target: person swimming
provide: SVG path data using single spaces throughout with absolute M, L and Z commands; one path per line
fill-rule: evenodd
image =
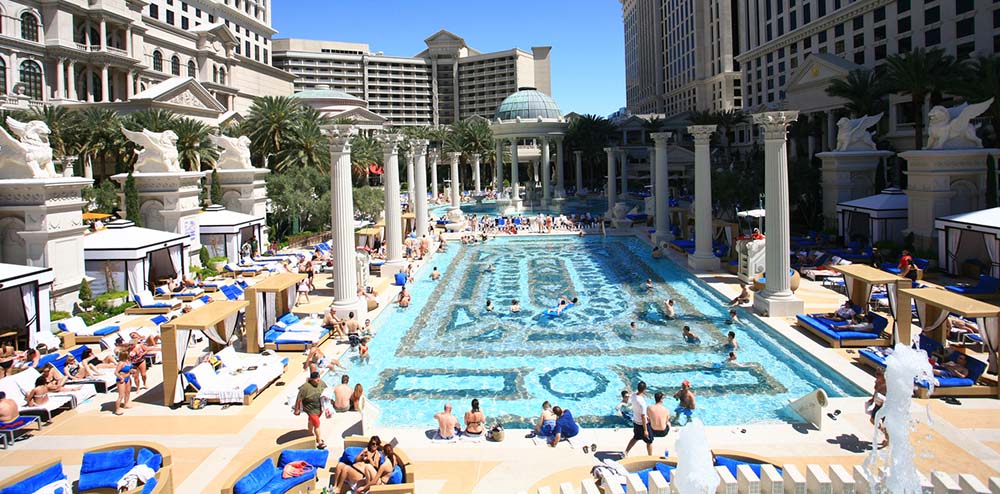
M 687 343 L 692 344 L 697 344 L 701 342 L 700 338 L 693 334 L 689 326 L 684 326 L 682 330 L 683 337 Z
M 493 312 L 494 310 L 494 306 L 491 300 L 487 300 L 486 302 L 485 309 L 488 312 Z
M 557 315 L 561 314 L 565 310 L 571 306 L 577 304 L 578 298 L 574 297 L 572 300 L 564 296 L 561 296 L 559 300 L 558 305 L 555 309 Z
M 518 313 L 522 310 L 521 309 L 520 305 L 517 299 L 513 299 L 511 303 L 509 309 L 511 313 Z

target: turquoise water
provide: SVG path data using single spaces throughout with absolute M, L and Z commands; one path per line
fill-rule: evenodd
M 623 425 L 622 419 L 611 414 L 622 389 L 631 388 L 641 379 L 649 385 L 649 394 L 663 390 L 668 408 L 677 405 L 672 396 L 683 380 L 690 380 L 699 403 L 695 415 L 711 426 L 795 420 L 784 404 L 821 386 L 831 397 L 864 396 L 865 392 L 786 341 L 772 329 L 740 310 L 744 325 L 728 326 L 726 302 L 712 289 L 669 260 L 651 260 L 646 245 L 634 237 L 523 237 L 494 239 L 482 246 L 463 246 L 454 242 L 418 273 L 411 289 L 413 304 L 405 310 L 392 305 L 373 322 L 379 333 L 370 344 L 371 363 L 358 365 L 354 354 L 349 358 L 351 383 L 360 382 L 382 411 L 381 424 L 389 426 L 429 426 L 445 402 L 452 402 L 459 417 L 477 397 L 491 424 L 496 418 L 509 425 L 523 425 L 536 417 L 544 400 L 571 410 L 582 424 L 604 427 Z M 557 318 L 543 315 L 563 295 L 580 298 L 580 303 Z M 727 356 L 726 335 L 731 329 L 737 333 L 739 366 L 721 365 Z M 674 298 L 678 320 L 666 320 L 660 309 L 665 298 Z M 686 344 L 680 333 L 685 324 L 702 340 L 700 344 Z M 507 309 L 512 299 L 519 299 L 523 312 L 511 315 Z M 443 273 L 439 282 L 428 279 L 433 265 Z M 494 300 L 495 313 L 484 311 L 486 299 Z M 656 284 L 651 292 L 643 284 L 648 277 Z M 637 321 L 636 331 L 629 330 L 630 321 Z M 496 271 L 485 272 L 491 262 Z

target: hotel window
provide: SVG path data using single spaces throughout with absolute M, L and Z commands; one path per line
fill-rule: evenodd
M 924 24 L 927 25 L 935 23 L 940 21 L 940 7 L 935 6 L 926 9 L 924 13 Z
M 970 58 L 971 54 L 975 49 L 975 41 L 964 43 L 957 46 L 957 60 L 964 60 Z
M 171 74 L 175 76 L 180 76 L 180 60 L 178 56 L 174 55 L 171 60 Z
M 165 14 L 166 23 L 172 25 L 174 24 L 174 12 L 170 10 L 167 10 Z
M 244 56 L 245 56 L 249 58 L 250 54 L 250 43 L 249 41 L 245 41 L 245 45 Z
M 181 11 L 186 12 L 188 11 L 188 5 L 186 2 L 182 2 L 181 5 Z
M 808 24 L 811 20 L 811 4 L 805 4 L 802 8 L 803 18 L 802 20 L 803 24 Z
M 842 23 L 835 26 L 834 31 L 835 37 L 840 37 L 844 35 L 845 31 L 844 24 Z
M 187 65 L 187 74 L 189 77 L 196 78 L 196 74 L 197 70 L 196 65 L 194 61 L 189 61 Z
M 152 60 L 153 70 L 160 72 L 164 71 L 163 70 L 163 61 L 162 54 L 158 51 L 154 51 L 152 56 Z
M 42 99 L 43 90 L 42 73 L 41 69 L 37 62 L 30 60 L 24 60 L 20 66 L 20 82 L 24 84 L 25 90 L 24 94 L 36 100 Z
M 864 39 L 864 35 L 860 33 L 853 36 L 853 47 L 856 48 L 860 48 L 864 47 L 865 42 Z
M 21 38 L 30 41 L 38 41 L 38 20 L 35 15 L 29 12 L 25 12 L 20 16 L 21 26 Z
M 975 17 L 970 17 L 956 22 L 956 37 L 961 38 L 973 35 L 975 31 L 974 23 Z
M 897 19 L 897 33 L 905 33 L 911 30 L 911 17 L 905 17 Z M 996 20 L 997 15 L 994 19 Z
M 910 10 L 911 4 L 910 0 L 897 0 L 897 13 L 907 12 Z
M 853 58 L 855 63 L 859 65 L 864 65 L 865 61 L 864 51 L 859 51 L 854 53 L 854 57 Z
M 897 53 L 906 53 L 912 51 L 912 42 L 911 37 L 907 36 L 898 40 L 897 47 Z
M 875 23 L 877 23 L 886 20 L 886 11 L 884 6 L 876 8 L 873 12 L 873 19 Z
M 960 14 L 968 12 L 974 10 L 974 0 L 956 0 L 956 14 Z
M 181 28 L 185 30 L 189 28 L 189 19 L 186 17 L 181 17 Z
M 934 28 L 936 29 L 931 29 L 925 32 L 925 46 L 932 46 L 936 45 L 940 43 L 940 28 Z
M 998 9 L 993 11 L 993 27 L 996 28 L 1000 28 L 1000 9 Z
M 842 55 L 845 50 L 845 44 L 843 40 L 840 40 L 835 42 L 834 50 L 837 55 Z
M 864 25 L 864 21 L 863 16 L 857 16 L 852 20 L 852 24 L 853 30 L 857 31 L 863 29 Z
M 7 92 L 7 71 L 6 62 L 0 57 L 0 91 Z
M 154 19 L 158 19 L 159 17 L 159 6 L 155 4 L 150 4 L 149 7 L 149 16 Z
M 884 59 L 887 55 L 887 48 L 885 44 L 875 46 L 874 53 L 875 60 L 880 60 Z

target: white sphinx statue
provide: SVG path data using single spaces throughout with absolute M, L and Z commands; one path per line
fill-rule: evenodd
M 967 103 L 951 108 L 940 106 L 933 107 L 928 114 L 929 120 L 928 140 L 926 149 L 959 149 L 982 148 L 982 141 L 976 135 L 976 127 L 970 122 L 975 118 L 986 112 L 993 102 L 993 97 L 988 100 L 971 105 Z
M 136 151 L 138 158 L 134 168 L 136 173 L 145 173 L 182 172 L 179 162 L 179 156 L 176 146 L 178 137 L 174 132 L 169 130 L 157 133 L 144 129 L 140 132 L 129 131 L 122 126 L 122 131 L 126 138 L 144 149 Z
M 0 127 L 0 178 L 9 179 L 52 178 L 60 176 L 55 172 L 52 157 L 52 151 L 48 138 L 50 131 L 45 122 L 38 120 L 26 122 L 21 122 L 8 116 L 6 122 L 18 139 L 16 139 Z
M 868 129 L 876 125 L 882 117 L 884 113 L 880 113 L 872 116 L 867 115 L 857 119 L 841 118 L 837 123 L 838 130 L 836 151 L 865 151 L 876 150 L 876 146 Z
M 254 168 L 251 163 L 250 139 L 246 136 L 232 137 L 221 135 L 209 135 L 209 139 L 217 146 L 223 149 L 216 166 L 217 169 L 240 169 L 245 170 Z

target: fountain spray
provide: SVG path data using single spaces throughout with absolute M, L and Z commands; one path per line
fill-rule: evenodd
M 714 467 L 714 461 L 708 443 L 704 426 L 700 419 L 694 419 L 681 429 L 676 445 L 678 456 L 678 465 L 674 475 L 678 494 L 714 494 L 721 480 Z

